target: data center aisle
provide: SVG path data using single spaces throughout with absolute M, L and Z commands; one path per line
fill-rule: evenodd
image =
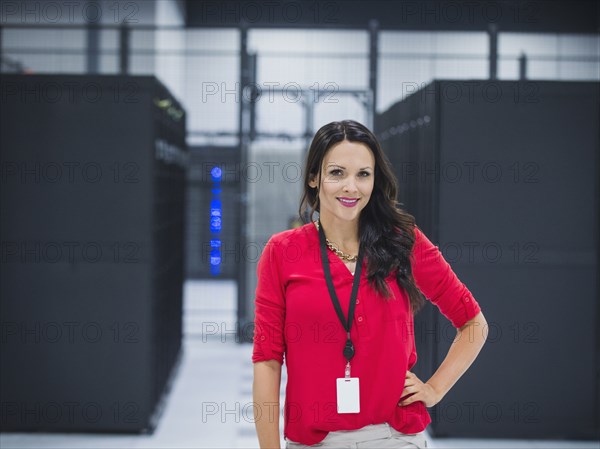
M 0 434 L 0 445 L 1 449 L 20 448 L 233 448 L 258 448 L 252 413 L 252 381 L 251 344 L 238 344 L 235 340 L 232 308 L 235 302 L 235 285 L 224 282 L 194 283 L 186 284 L 186 307 L 184 348 L 178 371 L 165 402 L 160 422 L 152 435 L 55 434 L 32 433 L 28 434 L 10 433 Z M 598 442 L 541 441 L 468 439 L 434 439 L 428 437 L 428 448 L 493 448 L 502 449 L 551 448 L 597 449 Z M 285 369 L 282 374 L 282 395 L 286 384 Z M 283 423 L 280 417 L 280 427 L 282 431 Z

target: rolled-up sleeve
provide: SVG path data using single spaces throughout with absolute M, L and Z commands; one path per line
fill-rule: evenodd
M 458 329 L 480 312 L 480 306 L 466 286 L 460 281 L 440 252 L 438 247 L 433 244 L 417 226 L 415 226 L 415 242 L 411 256 L 411 266 L 416 285 L 429 301 L 436 305 L 444 316 Z
M 257 362 L 275 359 L 282 365 L 285 348 L 284 332 L 285 308 L 284 287 L 280 273 L 281 269 L 277 243 L 271 237 L 267 243 L 259 259 L 257 266 L 257 285 L 255 293 L 255 315 L 252 362 Z

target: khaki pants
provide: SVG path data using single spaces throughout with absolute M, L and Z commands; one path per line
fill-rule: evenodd
M 290 440 L 286 438 L 286 449 L 296 449 L 313 447 L 338 449 L 343 448 L 365 449 L 386 448 L 403 448 L 422 449 L 427 448 L 426 436 L 424 431 L 416 434 L 404 434 L 396 430 L 387 423 L 382 424 L 370 425 L 356 430 L 331 432 L 320 442 L 311 446 L 304 445 Z

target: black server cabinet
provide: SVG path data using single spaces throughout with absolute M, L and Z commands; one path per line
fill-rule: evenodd
M 241 250 L 239 241 L 240 191 L 242 172 L 240 168 L 240 150 L 238 146 L 229 147 L 221 146 L 190 146 L 190 162 L 187 179 L 187 188 L 188 196 L 186 244 L 187 252 L 186 279 L 237 279 L 244 252 Z M 212 220 L 214 210 L 213 201 L 218 201 L 220 222 L 218 232 Z M 212 172 L 217 167 L 220 171 L 217 183 Z M 218 245 L 213 244 L 214 238 L 219 240 Z
M 513 81 L 434 81 L 377 117 L 376 132 L 397 174 L 400 189 L 399 198 L 482 306 L 488 322 L 488 341 L 478 359 L 438 405 L 430 409 L 432 420 L 430 427 L 435 436 L 515 438 L 598 438 L 599 408 L 599 228 L 599 84 L 594 82 Z M 415 371 L 425 382 L 442 362 L 455 334 L 451 324 L 430 303 L 415 319 L 415 335 L 419 356 Z
M 0 310 L 1 318 L 0 423 L 3 431 L 150 431 L 155 427 L 169 382 L 175 372 L 181 348 L 184 251 L 185 174 L 188 157 L 185 140 L 185 114 L 181 106 L 157 79 L 149 76 L 3 75 L 1 81 L 0 134 L 1 150 L 0 210 L 1 250 Z

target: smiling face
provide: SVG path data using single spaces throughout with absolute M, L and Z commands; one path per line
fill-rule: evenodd
M 360 142 L 352 142 L 344 140 L 331 147 L 324 157 L 322 168 L 322 178 L 319 191 L 320 216 L 328 216 L 334 221 L 351 221 L 358 220 L 360 213 L 366 206 L 372 193 L 374 184 L 375 158 L 368 146 Z M 308 183 L 312 187 L 316 187 L 319 179 L 315 177 Z

